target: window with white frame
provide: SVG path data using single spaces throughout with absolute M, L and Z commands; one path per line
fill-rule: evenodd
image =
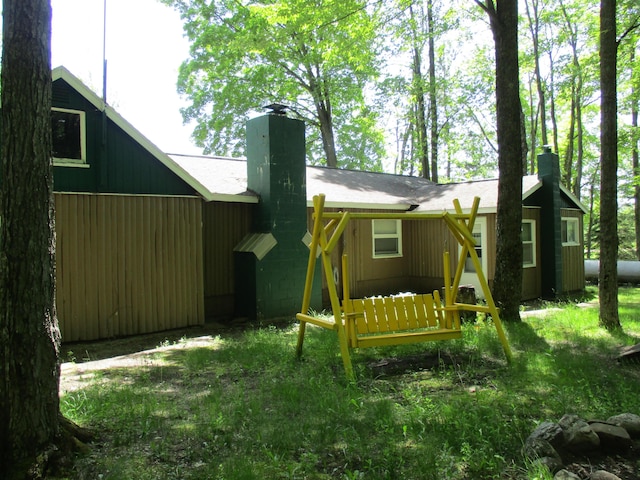
M 521 231 L 523 254 L 523 267 L 536 267 L 536 243 L 535 220 L 523 220 L 522 223 L 522 233 Z
M 563 217 L 561 220 L 561 237 L 563 246 L 580 246 L 579 235 L 579 219 L 574 217 Z
M 372 222 L 372 242 L 373 258 L 381 258 L 398 257 L 402 256 L 402 239 L 401 220 L 395 219 L 374 219 Z
M 52 108 L 51 117 L 52 145 L 52 155 L 54 159 L 54 163 L 61 163 L 82 164 L 86 163 L 86 137 L 85 112 L 81 111 L 58 108 Z

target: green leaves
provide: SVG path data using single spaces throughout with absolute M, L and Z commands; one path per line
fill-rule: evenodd
M 178 80 L 178 88 L 192 103 L 182 112 L 185 119 L 199 121 L 193 136 L 206 152 L 224 155 L 240 155 L 244 148 L 242 130 L 247 119 L 258 112 L 263 105 L 276 101 L 289 105 L 293 112 L 313 128 L 318 128 L 322 135 L 310 134 L 308 147 L 311 158 L 325 158 L 335 162 L 338 151 L 341 163 L 365 167 L 371 163 L 364 152 L 380 150 L 382 138 L 370 126 L 370 122 L 361 122 L 362 129 L 348 128 L 353 124 L 352 111 L 367 111 L 364 90 L 377 75 L 375 48 L 375 17 L 365 3 L 359 0 L 334 1 L 313 1 L 291 0 L 248 2 L 239 1 L 165 0 L 179 10 L 185 22 L 185 32 L 192 43 L 190 57 L 183 63 Z M 337 131 L 341 141 L 326 137 L 330 131 Z M 372 145 L 367 149 L 355 146 L 365 142 Z M 327 150 L 326 145 L 337 144 L 335 151 Z M 369 119 L 375 119 L 375 112 L 368 109 Z

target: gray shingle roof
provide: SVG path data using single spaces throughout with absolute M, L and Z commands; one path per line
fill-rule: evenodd
M 453 200 L 457 198 L 463 209 L 469 209 L 475 196 L 480 197 L 480 212 L 495 212 L 497 204 L 498 180 L 493 179 L 444 184 L 436 184 L 424 178 L 373 172 L 356 171 L 314 166 L 307 166 L 307 201 L 311 206 L 313 196 L 322 193 L 326 195 L 326 207 L 346 208 L 390 209 L 428 211 L 436 212 L 453 209 Z M 247 190 L 247 171 L 245 159 L 222 157 L 175 155 L 169 157 L 185 171 L 208 190 L 207 200 L 255 203 L 259 200 L 257 194 Z M 536 175 L 523 176 L 523 200 L 542 186 Z M 564 194 L 568 192 L 562 186 Z

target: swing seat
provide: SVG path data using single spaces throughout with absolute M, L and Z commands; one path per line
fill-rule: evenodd
M 346 299 L 342 306 L 345 332 L 349 348 L 362 348 L 406 344 L 428 341 L 448 340 L 461 338 L 462 334 L 460 327 L 459 315 L 455 313 L 461 309 L 462 305 L 442 306 L 438 290 L 431 294 L 381 296 L 358 299 Z M 298 313 L 296 319 L 332 330 L 338 330 L 338 326 L 333 317 L 327 318 L 314 317 L 306 314 Z
M 432 294 L 403 295 L 376 297 L 361 299 L 348 299 L 343 304 L 346 334 L 350 348 L 361 348 L 461 338 L 459 316 L 453 314 L 455 309 L 442 306 L 438 290 Z

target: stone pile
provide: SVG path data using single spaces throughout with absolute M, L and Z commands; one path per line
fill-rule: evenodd
M 564 415 L 558 422 L 542 422 L 527 439 L 523 448 L 523 453 L 529 460 L 542 464 L 555 474 L 554 480 L 622 480 L 618 475 L 606 470 L 597 470 L 590 472 L 572 472 L 567 464 L 569 459 L 588 459 L 593 456 L 607 456 L 623 458 L 637 455 L 640 448 L 640 415 L 625 413 L 611 417 L 606 420 L 585 420 L 573 414 Z

